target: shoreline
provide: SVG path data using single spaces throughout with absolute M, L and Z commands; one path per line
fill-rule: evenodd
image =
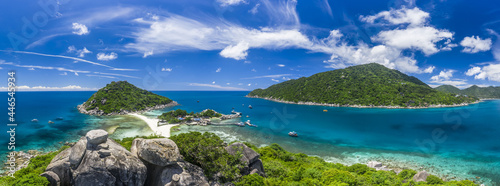
M 250 96 L 246 95 L 245 97 L 250 98 L 254 98 L 263 99 L 276 102 L 289 104 L 306 105 L 319 106 L 340 107 L 361 108 L 375 108 L 396 109 L 420 109 L 435 108 L 439 108 L 458 107 L 467 106 L 471 104 L 475 104 L 479 103 L 483 101 L 483 99 L 481 99 L 475 102 L 450 105 L 432 105 L 425 107 L 411 107 L 391 106 L 375 106 L 355 105 L 350 105 L 330 104 L 325 103 L 307 102 L 301 102 L 303 101 L 296 102 L 277 99 L 266 97 L 254 96 Z
M 148 117 L 141 115 L 137 113 L 131 113 L 127 114 L 130 115 L 140 119 L 147 123 L 147 124 L 155 134 L 165 137 L 170 137 L 170 129 L 175 126 L 177 126 L 180 124 L 170 124 L 166 125 L 158 126 L 159 119 L 148 118 Z
M 105 114 L 102 110 L 98 110 L 98 107 L 97 107 L 92 110 L 87 110 L 85 106 L 84 107 L 85 102 L 77 106 L 78 111 L 83 114 L 99 116 L 105 116 L 122 115 L 133 114 L 137 113 L 141 113 L 153 110 L 157 110 L 162 109 L 167 107 L 171 107 L 179 105 L 176 101 L 175 101 L 170 102 L 170 103 L 162 105 L 157 105 L 153 107 L 146 107 L 145 109 L 141 110 L 132 111 L 124 110 L 117 113 L 118 112 L 116 112 Z

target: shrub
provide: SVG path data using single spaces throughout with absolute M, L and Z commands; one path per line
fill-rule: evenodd
M 443 180 L 442 180 L 438 177 L 433 175 L 429 175 L 426 179 L 427 183 L 430 184 L 443 184 Z
M 402 178 L 404 180 L 409 180 L 413 178 L 413 177 L 417 172 L 417 171 L 409 169 L 406 169 L 402 171 L 398 174 L 398 177 Z
M 260 186 L 264 185 L 264 178 L 261 176 L 257 174 L 251 174 L 242 177 L 240 182 L 238 182 L 234 185 L 239 186 Z

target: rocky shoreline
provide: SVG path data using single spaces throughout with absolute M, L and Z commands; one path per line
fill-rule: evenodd
M 105 114 L 104 111 L 101 110 L 97 107 L 91 110 L 87 110 L 87 107 L 85 106 L 85 102 L 80 105 L 77 106 L 78 111 L 81 113 L 89 115 L 104 116 L 121 115 L 125 115 L 135 113 L 140 113 L 148 111 L 162 109 L 167 107 L 171 107 L 179 105 L 176 101 L 175 101 L 170 102 L 170 103 L 162 105 L 157 105 L 153 107 L 146 107 L 145 109 L 141 110 L 132 111 L 126 110 L 120 110 L 120 112 L 116 112 Z
M 430 105 L 425 107 L 421 106 L 413 107 L 390 106 L 378 106 L 354 105 L 350 105 L 330 104 L 323 103 L 309 102 L 305 102 L 299 101 L 301 102 L 295 102 L 278 99 L 273 98 L 256 96 L 251 96 L 247 95 L 244 97 L 252 98 L 256 98 L 263 99 L 276 102 L 291 104 L 306 105 L 324 106 L 337 107 L 342 107 L 363 108 L 377 108 L 398 109 L 416 109 L 435 108 L 456 107 L 467 106 L 471 104 L 476 104 L 482 101 L 482 100 L 471 103 L 465 103 L 450 105 L 440 105 L 442 104 L 436 105 Z

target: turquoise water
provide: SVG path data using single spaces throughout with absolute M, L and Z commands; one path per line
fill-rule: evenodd
M 258 128 L 217 125 L 202 127 L 182 126 L 182 132 L 192 130 L 214 132 L 227 141 L 248 141 L 260 146 L 278 143 L 290 151 L 304 153 L 321 157 L 328 161 L 348 164 L 365 163 L 371 160 L 378 160 L 394 168 L 403 168 L 424 169 L 447 179 L 468 179 L 482 182 L 491 185 L 500 184 L 500 141 L 498 137 L 500 133 L 500 100 L 487 101 L 464 107 L 423 109 L 366 109 L 297 105 L 280 103 L 259 99 L 243 97 L 249 92 L 232 92 L 210 91 L 202 92 L 186 91 L 155 92 L 180 102 L 181 106 L 145 113 L 149 115 L 157 115 L 166 110 L 181 108 L 190 111 L 199 112 L 208 108 L 227 114 L 234 108 L 245 116 L 241 120 L 251 120 Z M 149 135 L 151 132 L 145 123 L 132 117 L 96 117 L 79 114 L 75 105 L 82 104 L 93 92 L 23 92 L 18 94 L 18 103 L 17 114 L 20 125 L 17 130 L 19 137 L 17 141 L 21 149 L 53 149 L 61 146 L 59 142 L 73 141 L 93 128 L 101 128 L 115 132 L 112 137 L 119 137 L 141 135 Z M 286 134 L 290 131 L 295 131 L 301 136 L 293 139 Z M 7 143 L 8 137 L 4 132 L 0 137 L 0 142 Z M 39 119 L 40 123 L 30 123 L 33 118 Z M 54 121 L 56 117 L 65 117 L 63 121 Z M 56 124 L 46 124 L 50 119 Z M 254 109 L 249 109 L 247 105 L 252 105 Z M 3 125 L 1 130 L 8 130 Z M 329 112 L 322 112 L 325 108 Z

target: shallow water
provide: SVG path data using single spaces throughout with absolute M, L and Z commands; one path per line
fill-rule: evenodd
M 500 183 L 500 141 L 497 136 L 500 132 L 500 100 L 487 101 L 464 107 L 423 109 L 371 109 L 343 108 L 286 104 L 253 98 L 243 97 L 249 92 L 222 92 L 166 91 L 156 93 L 166 96 L 180 103 L 180 106 L 149 112 L 144 114 L 153 117 L 165 111 L 180 108 L 189 111 L 199 112 L 208 108 L 227 114 L 233 109 L 243 113 L 243 121 L 249 120 L 260 127 L 210 126 L 203 127 L 193 126 L 181 126 L 183 132 L 190 130 L 214 132 L 227 141 L 248 141 L 259 146 L 277 143 L 290 151 L 319 156 L 329 161 L 348 164 L 365 163 L 371 160 L 380 160 L 392 167 L 420 169 L 421 168 L 446 178 L 466 179 L 477 180 L 476 176 L 482 177 L 478 181 L 494 184 Z M 40 149 L 49 150 L 59 148 L 64 141 L 75 141 L 89 130 L 99 128 L 114 132 L 111 137 L 118 138 L 141 135 L 148 135 L 152 133 L 145 123 L 137 118 L 125 116 L 97 117 L 79 114 L 75 106 L 85 101 L 93 92 L 21 92 L 17 94 L 18 105 L 17 112 L 18 124 L 16 141 L 20 149 Z M 290 131 L 295 131 L 301 136 L 292 139 L 286 134 Z M 8 137 L 6 132 L 0 135 L 0 142 L 7 143 Z M 33 118 L 39 119 L 40 123 L 30 123 Z M 63 121 L 54 121 L 58 117 L 64 117 Z M 47 124 L 49 119 L 57 123 Z M 7 130 L 7 126 L 2 126 L 1 130 Z M 247 105 L 252 105 L 254 109 L 249 109 Z M 8 151 L 5 147 L 1 152 Z M 325 108 L 329 112 L 322 112 Z

